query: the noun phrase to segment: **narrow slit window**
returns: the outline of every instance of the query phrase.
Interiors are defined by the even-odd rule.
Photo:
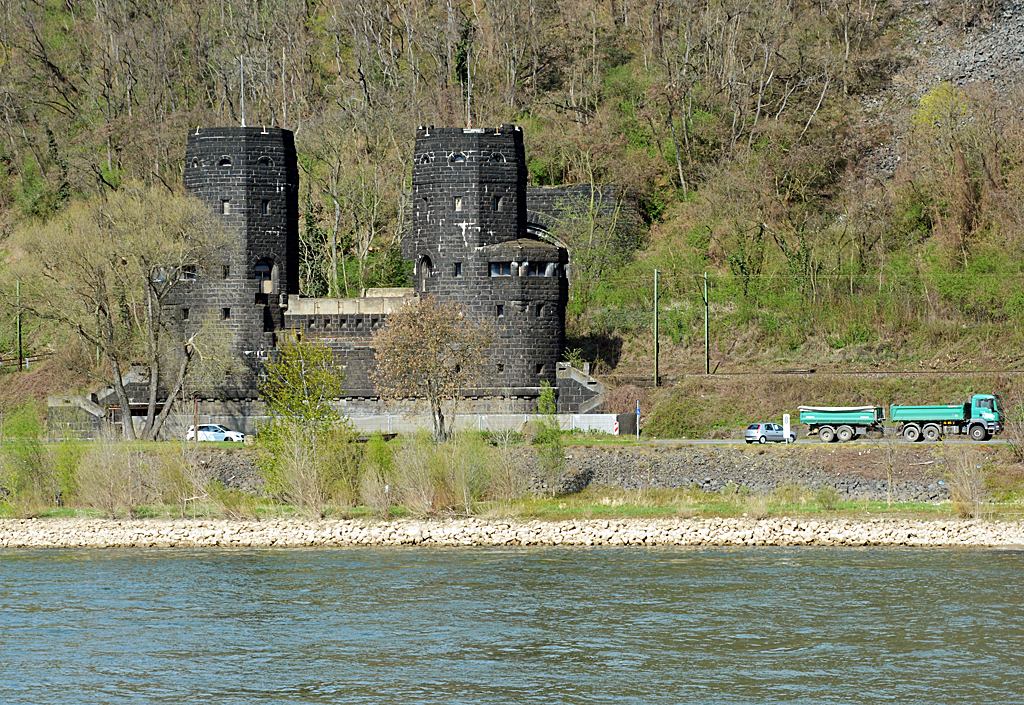
[[[181,311],[181,320],[189,320],[190,310],[189,308],[182,308]]]
[[[224,199],[226,200],[222,200],[222,215],[230,215],[231,209],[230,200]]]
[[[454,197],[454,210],[458,212],[462,211],[463,207],[463,201],[462,197]]]
[[[270,201],[264,198],[261,202],[261,211],[262,215],[266,216],[270,214]]]
[[[462,277],[462,262],[455,262],[453,268],[453,277]]]
[[[500,318],[505,316],[504,315],[504,308],[503,304],[497,304],[496,307],[496,317]]]
[[[542,363],[537,363],[536,368],[536,373],[539,374],[544,374],[545,370],[545,365]]]
[[[497,372],[501,374],[504,370],[504,364],[502,363],[498,363],[496,367],[497,367]]]
[[[227,280],[230,276],[230,265],[224,265],[222,268],[222,277]]]
[[[536,307],[536,317],[540,318],[541,317],[543,316],[544,310],[544,305],[539,303]]]
[[[221,318],[224,320],[230,320],[231,316],[231,308],[221,308]]]

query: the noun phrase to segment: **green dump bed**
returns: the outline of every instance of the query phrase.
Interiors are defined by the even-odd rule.
[[[799,406],[800,422],[809,425],[847,425],[870,426],[881,422],[885,419],[882,407],[863,406],[859,407],[823,407]]]
[[[890,419],[895,422],[922,421],[961,421],[971,418],[970,403],[955,405],[903,406],[892,405],[890,409]]]

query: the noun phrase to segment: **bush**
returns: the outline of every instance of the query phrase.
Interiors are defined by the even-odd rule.
[[[350,427],[340,423],[330,428],[311,426],[282,416],[263,428],[258,437],[258,464],[267,489],[302,511],[322,517],[329,502],[353,503],[357,498],[359,483],[359,456]]]
[[[816,490],[815,499],[819,506],[826,511],[834,511],[838,505],[839,497],[839,492],[834,486],[828,485],[822,485]]]
[[[121,514],[135,516],[138,508],[153,500],[153,468],[147,457],[140,453],[136,445],[124,442],[105,440],[93,444],[84,455],[77,471],[78,495],[79,501],[87,506],[99,509],[112,518]]]
[[[988,497],[985,487],[985,473],[981,464],[977,462],[970,450],[965,448],[957,448],[952,451],[947,459],[945,476],[949,489],[953,510],[960,516],[966,518],[975,518],[983,516]]]

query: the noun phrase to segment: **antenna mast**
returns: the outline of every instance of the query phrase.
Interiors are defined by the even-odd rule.
[[[241,127],[246,127],[245,118],[244,86],[244,57],[240,55],[240,71],[241,93]]]

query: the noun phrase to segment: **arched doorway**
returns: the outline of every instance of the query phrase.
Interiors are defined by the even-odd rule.
[[[432,263],[430,258],[424,255],[420,258],[418,268],[418,284],[417,288],[419,292],[425,292],[427,287],[427,283],[431,275],[432,269]]]

